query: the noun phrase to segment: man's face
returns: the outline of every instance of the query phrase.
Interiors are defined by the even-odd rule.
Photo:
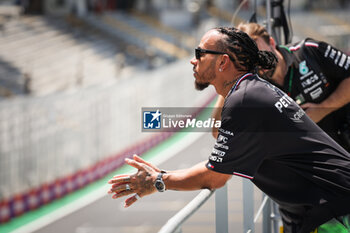
[[[199,58],[194,57],[190,62],[193,66],[194,75],[195,79],[195,88],[198,90],[203,90],[208,87],[211,83],[216,77],[215,69],[216,67],[216,62],[219,56],[218,54],[201,53]],[[198,48],[212,50],[217,50],[215,44],[215,43],[220,35],[217,31],[211,30],[205,34],[201,40],[200,45],[199,43]]]

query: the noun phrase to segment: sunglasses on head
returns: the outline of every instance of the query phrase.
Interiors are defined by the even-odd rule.
[[[198,61],[202,55],[202,54],[206,53],[213,54],[218,54],[222,55],[223,54],[227,54],[232,61],[235,61],[235,59],[228,54],[224,52],[222,52],[211,50],[204,49],[198,48],[196,48],[195,51],[195,57]]]

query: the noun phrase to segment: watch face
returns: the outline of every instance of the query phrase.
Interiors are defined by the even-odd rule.
[[[156,181],[155,184],[156,189],[161,192],[163,192],[165,188],[164,185],[165,184],[161,181]]]

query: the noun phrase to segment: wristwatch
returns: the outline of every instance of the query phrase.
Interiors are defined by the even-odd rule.
[[[163,174],[167,173],[165,172],[167,171],[161,170],[159,173],[155,182],[154,185],[159,192],[164,192],[166,189],[164,182],[162,178]]]

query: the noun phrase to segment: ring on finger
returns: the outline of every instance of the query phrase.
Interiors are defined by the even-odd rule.
[[[126,191],[129,191],[130,189],[130,188],[129,184],[126,184]]]
[[[137,194],[134,195],[134,197],[138,200],[142,198]]]

